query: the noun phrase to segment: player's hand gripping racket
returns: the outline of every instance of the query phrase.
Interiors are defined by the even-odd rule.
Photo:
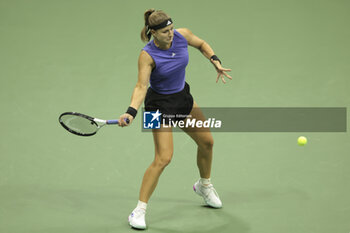
[[[98,130],[102,127],[106,125],[117,125],[120,121],[116,119],[112,120],[104,120],[96,118],[91,117],[80,113],[74,112],[65,112],[60,115],[59,120],[60,124],[67,130],[71,133],[81,136],[91,136],[97,133]],[[129,123],[129,119],[125,119],[126,122]]]

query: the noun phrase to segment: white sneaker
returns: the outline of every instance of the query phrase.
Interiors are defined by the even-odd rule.
[[[145,218],[146,210],[142,208],[135,208],[129,216],[128,218],[129,224],[132,227],[138,229],[142,229],[140,230],[146,229],[146,225]]]
[[[214,208],[220,208],[222,207],[222,203],[217,193],[212,184],[210,184],[207,186],[202,185],[198,180],[193,186],[193,190],[199,195],[202,196],[206,204]]]

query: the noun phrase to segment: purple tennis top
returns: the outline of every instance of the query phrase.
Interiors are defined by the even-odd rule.
[[[185,85],[185,70],[189,60],[188,51],[188,44],[186,39],[178,32],[174,29],[174,36],[171,47],[167,50],[163,50],[159,48],[154,44],[154,40],[150,41],[143,49],[145,51],[152,57],[155,63],[155,68],[151,71],[150,84],[151,88],[158,93],[163,94],[171,94],[176,93],[182,91]]]

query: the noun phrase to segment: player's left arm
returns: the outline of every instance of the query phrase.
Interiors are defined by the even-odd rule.
[[[209,44],[192,33],[189,29],[185,28],[179,28],[181,29],[177,29],[177,30],[181,35],[185,37],[189,45],[193,47],[198,49],[207,59],[209,59],[216,69],[218,74],[216,81],[217,83],[220,77],[222,81],[222,82],[226,83],[224,76],[225,76],[230,79],[232,79],[232,77],[225,72],[227,72],[231,71],[231,69],[223,68],[221,65],[220,61],[211,59],[213,55],[215,55],[214,51],[213,50]]]

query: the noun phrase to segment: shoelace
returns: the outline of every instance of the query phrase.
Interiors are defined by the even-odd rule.
[[[132,217],[138,218],[139,216],[144,215],[146,214],[146,210],[145,210],[141,208],[137,209],[135,209],[132,213]]]
[[[212,184],[207,185],[209,186],[203,186],[202,184],[202,190],[207,190],[204,192],[202,191],[202,193],[206,196],[204,197],[208,198],[211,192],[212,191],[218,198],[218,194]]]

